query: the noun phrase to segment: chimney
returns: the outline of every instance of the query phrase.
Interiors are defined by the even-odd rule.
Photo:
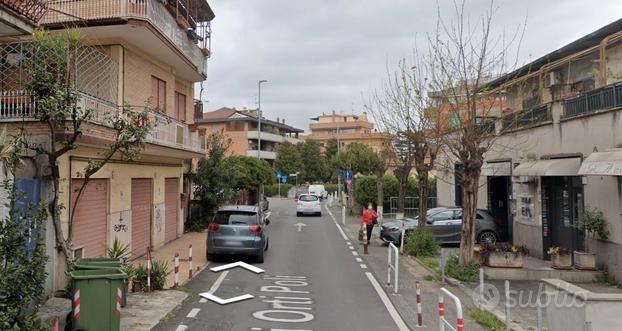
[[[280,121],[279,117],[277,117],[276,122],[278,123]]]
[[[285,119],[282,119],[282,123],[285,124]]]

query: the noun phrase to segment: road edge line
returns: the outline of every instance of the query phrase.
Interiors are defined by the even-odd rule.
[[[371,272],[365,272],[365,274],[369,280],[379,296],[399,330],[402,331],[409,331],[408,327],[391,301],[386,293],[382,287]]]
[[[337,227],[341,235],[345,241],[348,241],[349,239],[341,227],[336,221],[335,217],[334,216],[328,207],[327,208],[326,205],[324,207],[331,217],[333,221]]]

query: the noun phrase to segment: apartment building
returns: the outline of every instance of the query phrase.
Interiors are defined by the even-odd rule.
[[[245,109],[240,110],[224,107],[214,111],[203,113],[200,118],[194,119],[200,133],[206,137],[211,134],[216,133],[222,133],[226,138],[230,139],[231,143],[229,150],[230,155],[241,155],[246,156],[259,157],[271,163],[276,159],[276,152],[280,144],[284,142],[296,143],[300,142],[299,134],[304,131],[286,124],[284,119],[271,120],[261,117],[261,131],[258,130],[259,124],[258,111]],[[261,139],[261,151],[257,150]]]
[[[157,248],[181,235],[190,186],[183,175],[190,170],[192,159],[204,156],[205,151],[194,123],[194,83],[206,80],[210,33],[209,23],[215,16],[206,0],[124,0],[120,1],[92,0],[48,1],[49,10],[40,21],[43,28],[53,31],[77,27],[86,45],[80,49],[75,68],[75,84],[79,91],[78,107],[92,110],[95,115],[89,123],[83,124],[83,134],[77,148],[65,154],[58,164],[62,179],[60,201],[66,208],[62,210],[61,219],[66,226],[79,188],[83,181],[82,173],[89,160],[98,160],[112,137],[112,129],[105,119],[107,115],[117,113],[122,105],[128,105],[135,111],[146,112],[154,127],[148,136],[147,143],[136,161],[112,160],[93,176],[75,212],[73,241],[76,257],[101,257],[116,238],[130,246],[132,259],[145,255],[148,247]],[[32,42],[25,36],[21,38],[4,39],[0,49],[0,121],[10,126],[30,125],[28,131],[37,139],[49,141],[49,130],[33,120],[37,102],[22,86],[26,72],[21,59],[31,55]],[[53,289],[58,290],[64,287],[64,263],[62,256],[55,253],[51,223],[47,230],[48,250],[55,268]],[[25,168],[17,177],[38,179],[45,175],[45,170],[34,166]]]
[[[598,264],[606,267],[618,279],[622,277],[622,143],[622,26],[622,20],[618,20],[489,83],[488,88],[494,93],[502,93],[505,97],[509,113],[494,120],[490,134],[500,133],[492,149],[485,155],[486,163],[483,168],[478,203],[480,208],[488,208],[508,221],[510,238],[515,244],[525,244],[533,255],[548,259],[547,248],[555,246],[582,250],[584,235],[576,226],[585,208],[595,208],[603,212],[608,224],[609,240],[594,242]],[[454,178],[454,172],[438,169],[438,201],[440,205],[460,205],[460,185]]]
[[[343,148],[352,143],[360,143],[370,147],[375,151],[382,150],[383,144],[387,142],[389,138],[385,135],[376,131],[373,123],[369,122],[366,111],[358,115],[354,114],[337,114],[334,112],[328,115],[324,114],[310,119],[315,122],[309,125],[309,134],[302,137],[307,140],[319,141],[322,151],[329,140],[334,139],[338,140],[341,148]]]

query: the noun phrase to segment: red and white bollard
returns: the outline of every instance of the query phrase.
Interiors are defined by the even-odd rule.
[[[192,244],[190,244],[189,247],[189,256],[188,260],[189,264],[189,278],[192,278],[193,276],[193,271],[192,254]]]
[[[420,282],[416,280],[416,293],[417,313],[417,327],[423,327],[422,307],[421,294]]]
[[[444,315],[445,310],[444,301],[444,297],[441,295],[438,300],[439,316],[439,320],[440,330],[443,331],[445,330],[445,320]]]
[[[147,247],[147,292],[151,292],[151,251],[150,247]]]
[[[364,254],[368,255],[368,248],[367,225],[365,224],[363,224],[363,240]]]
[[[119,288],[117,290],[116,304],[115,315],[118,317],[122,316],[121,315],[121,310],[122,294],[122,290],[123,289]]]
[[[59,328],[59,318],[57,317],[55,317],[54,322],[53,331],[60,331]]]
[[[174,288],[178,288],[179,286],[179,253],[176,252],[175,254],[174,263],[174,280],[175,280],[174,284]]]
[[[74,307],[73,312],[73,317],[75,320],[80,319],[80,310],[81,306],[80,299],[80,291],[79,289],[75,289],[74,291],[73,298],[73,303]]]

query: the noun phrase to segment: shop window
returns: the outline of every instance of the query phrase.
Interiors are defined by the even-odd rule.
[[[152,102],[153,106],[158,110],[165,111],[166,109],[166,81],[162,80],[155,76],[151,76],[151,95],[153,99]]]

